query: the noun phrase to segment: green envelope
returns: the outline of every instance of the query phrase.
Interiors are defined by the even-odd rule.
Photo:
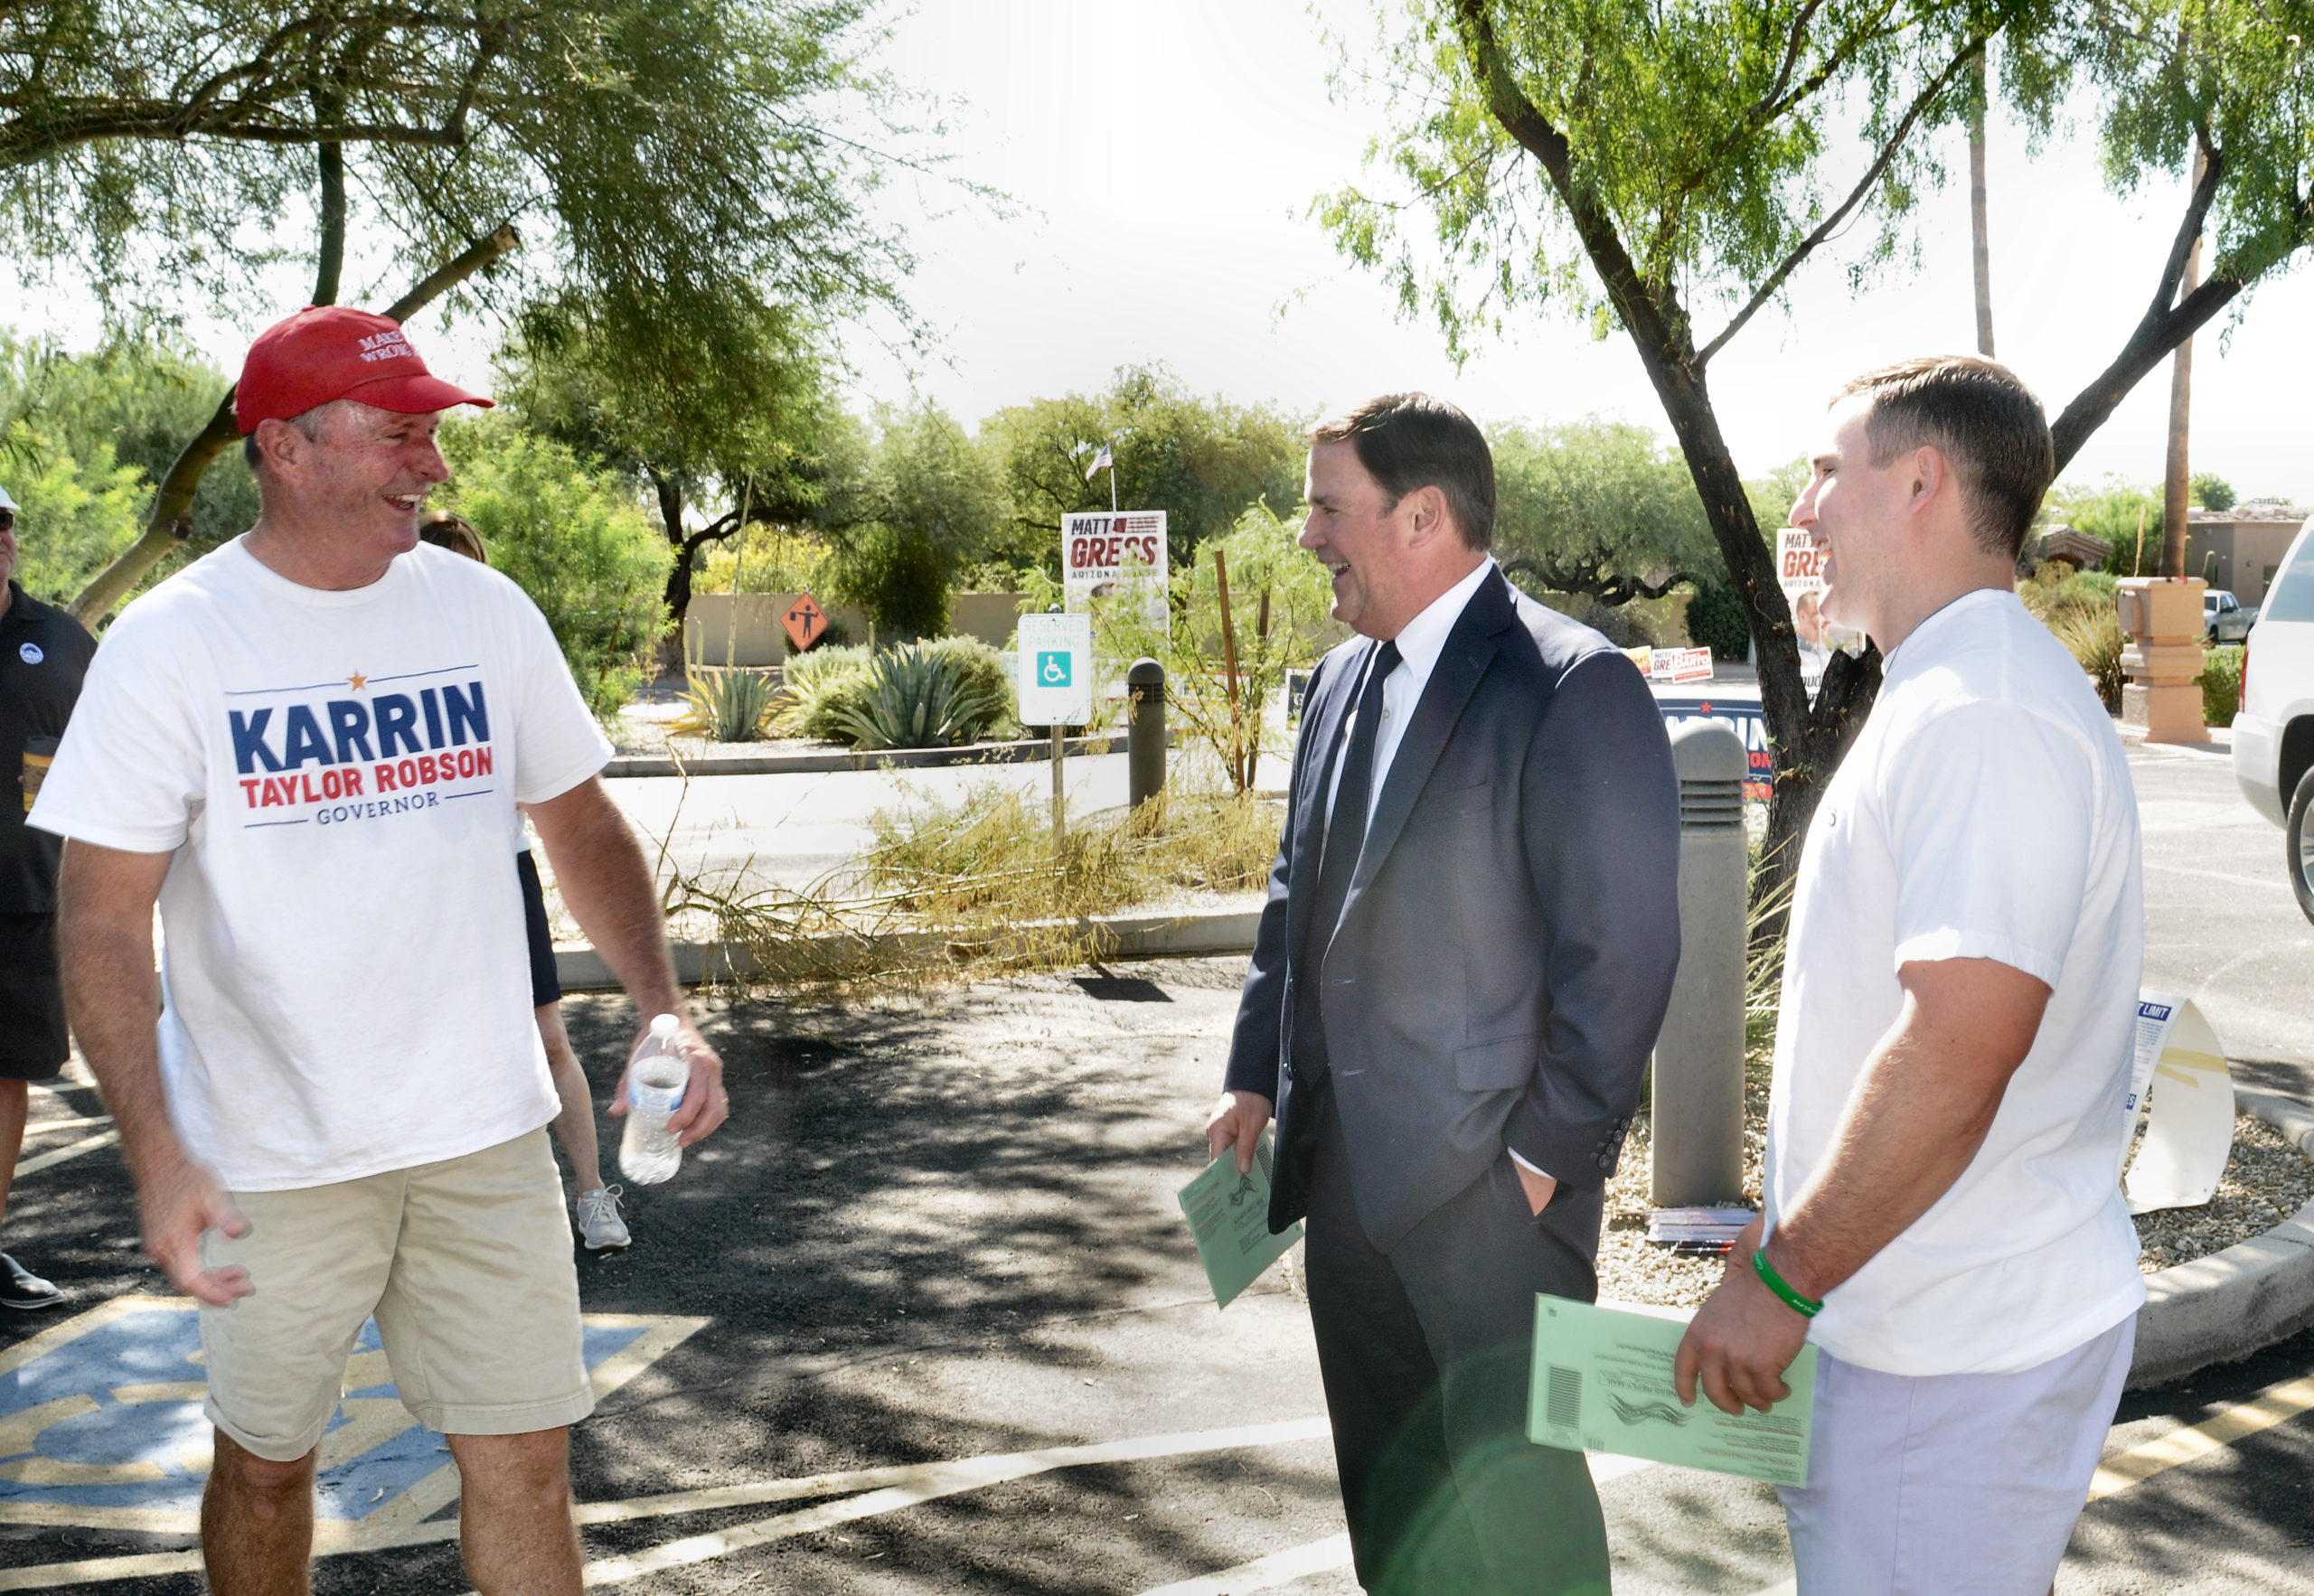
[[[1226,1308],[1302,1236],[1303,1227],[1298,1221],[1274,1236],[1267,1226],[1274,1165],[1271,1141],[1266,1133],[1256,1146],[1253,1169],[1242,1175],[1237,1168],[1235,1148],[1224,1152],[1179,1193],[1179,1201],[1190,1227],[1218,1307]]]
[[[1806,1484],[1818,1349],[1806,1345],[1783,1376],[1792,1394],[1766,1412],[1728,1416],[1700,1394],[1692,1408],[1679,1404],[1674,1382],[1674,1357],[1691,1314],[1683,1310],[1622,1304],[1598,1305],[1538,1294],[1528,1432],[1535,1443],[1566,1449],[1616,1453],[1799,1487]]]

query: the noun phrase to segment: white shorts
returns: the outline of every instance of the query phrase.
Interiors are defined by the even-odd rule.
[[[2135,1314],[2094,1338],[2033,1368],[2012,1374],[1908,1377],[1866,1369],[1820,1352],[1808,1488],[1780,1488],[1798,1573],[1797,1596],[2047,1596],[2101,1456],[2132,1359]]]

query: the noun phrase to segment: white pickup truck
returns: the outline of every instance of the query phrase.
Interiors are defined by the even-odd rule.
[[[2233,760],[2237,781],[2253,807],[2284,829],[2287,868],[2301,910],[2314,922],[2314,520],[2301,527],[2271,587],[2246,641],[2240,709],[2233,728]]]

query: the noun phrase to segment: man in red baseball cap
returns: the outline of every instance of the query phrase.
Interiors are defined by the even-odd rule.
[[[644,853],[597,777],[609,753],[537,607],[503,575],[418,540],[423,500],[449,474],[435,439],[443,407],[490,401],[433,378],[392,321],[328,306],[298,313],[257,339],[236,399],[262,495],[258,524],[130,605],[109,631],[28,823],[65,836],[59,933],[70,1018],[113,1111],[137,1186],[146,1245],[175,1285],[199,1300],[215,1456],[203,1503],[203,1560],[219,1596],[306,1588],[317,1452],[365,1321],[372,1320],[404,1405],[447,1440],[461,1472],[461,1537],[468,1574],[483,1596],[578,1596],[580,1558],[569,1516],[567,1427],[590,1412],[569,1223],[545,1129],[561,1110],[532,1016],[522,896],[507,855],[527,814],[572,911],[646,1017],[683,1013]],[[691,1081],[669,1128],[695,1142],[726,1116],[720,1060],[685,1026]],[[169,960],[155,983],[150,924],[158,902]]]
[[[343,305],[309,306],[267,329],[251,344],[235,395],[236,418],[242,435],[254,435],[262,420],[295,418],[332,401],[349,399],[400,414],[433,412],[466,403],[490,408],[494,401],[433,377],[399,324],[385,317]]]

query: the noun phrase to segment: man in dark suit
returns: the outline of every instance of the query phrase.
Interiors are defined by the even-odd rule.
[[[1604,1181],[1613,1172],[1678,965],[1678,793],[1667,739],[1644,680],[1605,638],[1515,593],[1489,557],[1495,502],[1491,456],[1478,428],[1450,404],[1409,393],[1381,398],[1312,433],[1303,544],[1332,572],[1334,615],[1361,634],[1326,656],[1307,692],[1284,832],[1209,1141],[1246,1167],[1274,1107],[1279,1128],[1272,1229],[1306,1216],[1310,1301],[1358,1575],[1369,1591],[1605,1592],[1609,1562],[1601,1512],[1582,1454],[1529,1445],[1524,1432],[1535,1293],[1591,1300]]]

